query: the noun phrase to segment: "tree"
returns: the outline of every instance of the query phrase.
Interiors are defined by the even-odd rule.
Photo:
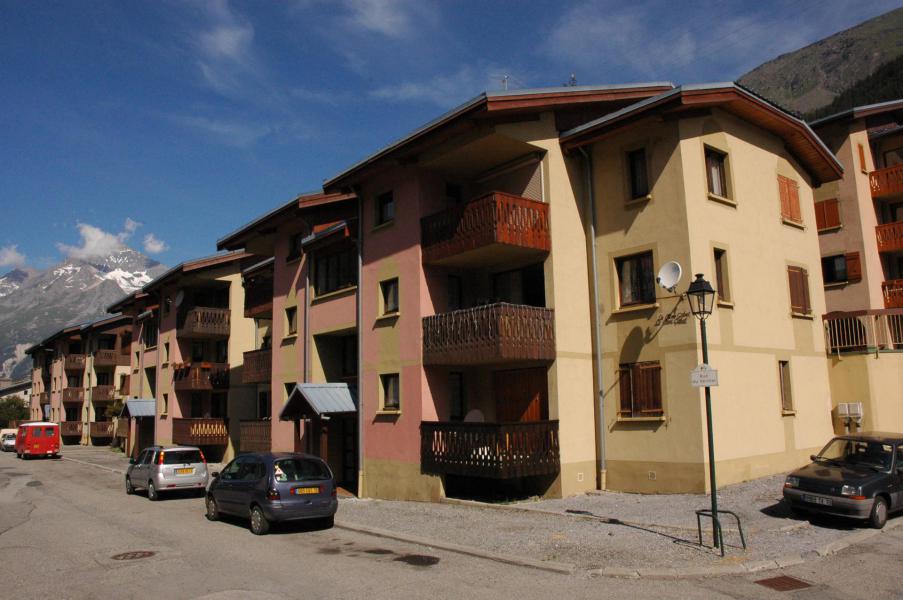
[[[29,419],[29,408],[26,406],[24,398],[17,396],[10,396],[0,399],[0,427],[7,427],[10,421],[20,421]]]

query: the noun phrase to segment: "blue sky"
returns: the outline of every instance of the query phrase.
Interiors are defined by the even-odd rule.
[[[499,89],[504,75],[512,88],[560,86],[573,72],[580,84],[667,80],[679,83],[732,80],[758,64],[901,5],[901,0],[617,1],[319,0],[268,2],[87,1],[34,2],[0,0],[0,264],[0,273],[14,266],[47,267],[67,255],[86,256],[126,244],[169,264],[214,252],[216,238],[301,192],[317,189],[323,180],[422,123],[486,89]]]

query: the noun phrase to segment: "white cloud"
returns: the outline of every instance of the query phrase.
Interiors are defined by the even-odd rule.
[[[349,13],[344,22],[352,28],[380,34],[387,37],[399,39],[412,35],[416,30],[416,23],[433,16],[433,7],[428,3],[421,0],[345,0],[344,5]]]
[[[124,223],[124,231],[130,234],[133,233],[136,229],[142,225],[141,223],[127,217]]]
[[[164,241],[159,239],[152,233],[148,233],[143,240],[143,246],[145,251],[149,254],[159,254],[169,249],[169,246]]]
[[[9,246],[0,247],[0,267],[10,267],[19,268],[25,266],[26,258],[24,254],[20,253],[17,249],[17,245],[7,245]]]
[[[257,124],[215,119],[205,117],[187,116],[175,116],[173,120],[182,125],[208,134],[229,145],[239,147],[249,146],[268,134],[272,133],[273,129],[269,126]]]
[[[107,256],[119,250],[126,248],[126,241],[141,224],[128,217],[124,223],[122,232],[114,233],[107,232],[95,226],[85,223],[78,223],[77,226],[81,239],[80,245],[74,246],[61,243],[55,244],[60,252],[71,258],[84,259]]]
[[[221,0],[205,4],[205,18],[203,30],[194,33],[193,43],[196,53],[197,64],[206,83],[219,93],[226,95],[241,93],[247,79],[254,76],[255,72],[259,70],[253,51],[253,44],[255,32],[253,25],[247,19],[232,11],[226,0]]]
[[[479,68],[464,65],[456,72],[449,75],[439,75],[426,81],[418,82],[411,81],[384,86],[369,92],[374,97],[399,102],[429,102],[441,107],[457,104],[485,90],[497,90],[502,88],[501,78],[507,73],[512,80],[517,79],[511,75],[511,70],[489,64]]]

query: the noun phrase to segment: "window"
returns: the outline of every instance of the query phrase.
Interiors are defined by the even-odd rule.
[[[616,259],[616,266],[619,288],[620,307],[624,307],[634,305],[655,303],[655,296],[652,251],[624,257]]]
[[[779,378],[782,408],[782,412],[792,412],[793,408],[789,361],[779,361]]]
[[[387,411],[400,411],[400,394],[399,387],[400,379],[399,374],[380,374],[381,390],[382,410]]]
[[[461,185],[450,183],[446,183],[445,188],[445,195],[447,204],[452,205],[456,205],[462,202],[464,197]]]
[[[705,157],[708,192],[720,197],[727,198],[728,194],[726,174],[726,154],[707,147],[705,149]]]
[[[266,391],[258,391],[257,406],[257,419],[267,419],[271,418],[271,412],[270,393]]]
[[[620,404],[618,413],[620,418],[662,417],[663,413],[661,386],[661,367],[659,361],[621,364],[619,370]]]
[[[835,229],[841,226],[839,211],[839,201],[835,198],[814,203],[816,223],[816,227],[819,232]]]
[[[222,363],[228,363],[228,340],[219,340],[215,342],[215,362]]]
[[[380,195],[376,199],[376,222],[377,226],[394,221],[395,207],[393,192],[389,191]]]
[[[357,268],[356,251],[354,247],[350,247],[343,250],[329,254],[317,255],[314,267],[314,286],[316,295],[321,295],[338,290],[351,287],[357,284]]]
[[[448,386],[449,418],[452,421],[459,421],[463,420],[465,412],[463,382],[463,373],[457,372],[451,372],[448,377]]]
[[[452,311],[461,309],[463,306],[463,282],[461,277],[454,275],[449,275],[447,279],[447,310]]]
[[[714,253],[716,288],[719,301],[731,303],[731,298],[728,266],[727,259],[727,252],[722,249],[715,248]]]
[[[169,362],[170,352],[170,347],[169,342],[165,342],[163,348],[163,360],[164,364]]]
[[[65,416],[65,421],[79,421],[79,415],[80,411],[78,407],[68,406],[64,406]]]
[[[342,364],[341,371],[342,377],[353,377],[357,376],[358,366],[358,352],[357,337],[353,335],[342,337]]]
[[[844,254],[822,257],[821,261],[823,274],[824,283],[827,285],[839,283],[855,282],[861,280],[861,264],[858,251]]]
[[[145,320],[143,329],[144,341],[146,347],[153,347],[157,345],[158,337],[157,320],[156,318],[153,318]]]
[[[799,187],[797,182],[784,176],[779,175],[778,180],[781,210],[781,216],[783,220],[801,224],[802,220],[799,201]]]
[[[165,297],[163,303],[163,312],[164,316],[169,315],[171,307],[172,301],[173,300],[169,297]]]
[[[290,336],[297,334],[297,307],[290,307],[285,309],[286,325],[286,335]]]
[[[791,304],[791,313],[795,315],[811,315],[811,307],[808,282],[808,274],[807,270],[801,267],[789,266],[788,270]]]
[[[200,418],[203,416],[202,409],[202,401],[203,401],[201,392],[192,392],[190,397],[189,414],[191,418]]]
[[[399,310],[399,300],[398,296],[399,292],[399,286],[398,279],[394,278],[380,283],[381,293],[382,309],[381,313],[385,315],[396,314]]]
[[[649,186],[648,181],[645,149],[638,149],[628,153],[627,158],[630,180],[630,199],[645,198],[649,193]]]
[[[288,261],[296,259],[300,257],[303,251],[302,242],[305,237],[303,233],[297,233],[289,236],[289,246],[286,260]]]
[[[205,348],[205,342],[192,342],[191,347],[191,362],[200,362],[204,360]]]
[[[217,394],[213,394],[210,399],[210,417],[215,418],[226,418],[228,414],[227,394],[219,393]]]

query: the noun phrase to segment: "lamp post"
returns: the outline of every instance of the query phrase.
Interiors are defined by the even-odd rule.
[[[696,274],[696,278],[690,285],[687,291],[687,295],[692,314],[699,320],[701,334],[703,363],[708,365],[708,357],[706,323],[706,319],[712,314],[715,292],[709,282],[705,280],[703,274]],[[717,495],[713,441],[713,429],[710,386],[705,386],[705,393],[707,424],[711,505],[713,524],[713,547],[719,547],[719,538],[718,534],[720,527],[717,508]]]

